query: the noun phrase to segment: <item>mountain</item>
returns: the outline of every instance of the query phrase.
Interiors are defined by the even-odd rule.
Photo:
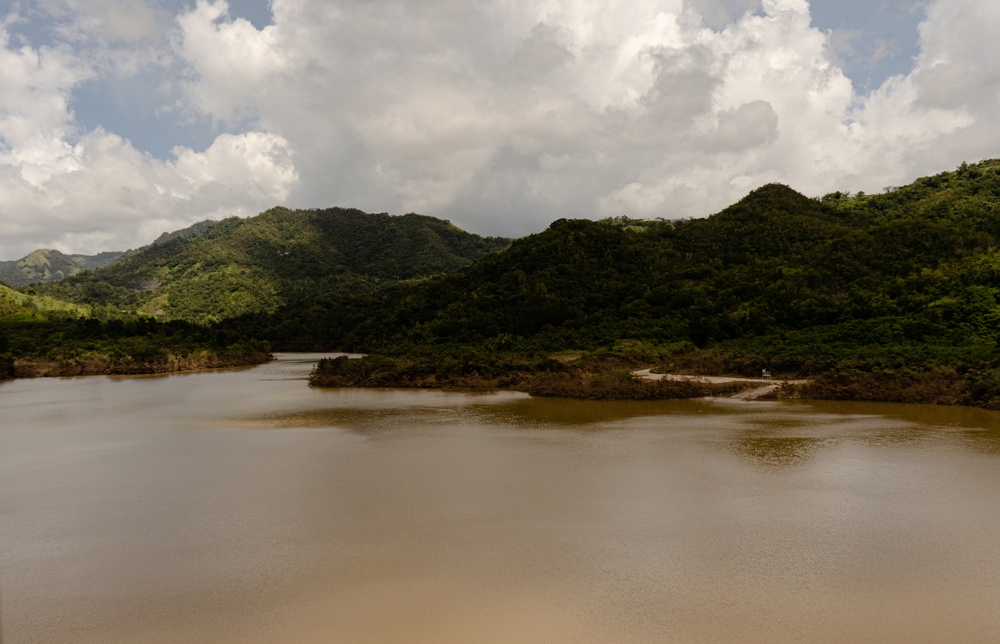
[[[778,266],[796,260],[794,254],[841,228],[827,208],[783,186],[766,186],[711,219],[657,223],[641,228],[584,220],[557,220],[544,232],[515,241],[507,251],[486,258],[463,270],[382,295],[382,300],[344,321],[342,332],[352,348],[374,348],[380,341],[442,344],[486,342],[498,337],[518,337],[553,349],[602,345],[627,338],[666,341],[693,339],[703,345],[719,322],[708,317],[733,317],[717,308],[730,306],[723,292],[730,287],[747,289],[752,276],[745,267],[769,259]]]
[[[77,274],[84,270],[99,268],[111,264],[124,254],[119,252],[103,252],[93,256],[83,255],[67,255],[57,250],[39,249],[18,260],[0,262],[0,282],[19,288],[31,284],[57,281]]]
[[[509,240],[472,235],[443,220],[414,214],[399,216],[368,214],[355,209],[294,210],[275,208],[248,219],[232,218],[216,222],[203,222],[183,231],[163,235],[151,245],[126,254],[114,264],[52,284],[37,286],[36,291],[78,302],[134,310],[166,320],[177,319],[209,323],[240,315],[275,312],[283,305],[345,291],[366,291],[385,281],[410,280],[457,269],[508,245]]]

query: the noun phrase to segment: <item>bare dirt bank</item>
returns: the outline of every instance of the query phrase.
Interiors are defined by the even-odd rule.
[[[57,359],[35,358],[14,359],[13,364],[13,378],[60,377],[94,375],[141,375],[170,373],[261,364],[271,359],[271,354],[263,352],[241,352],[230,354],[222,354],[205,351],[187,355],[167,354],[154,360],[139,360],[110,356],[87,355]]]

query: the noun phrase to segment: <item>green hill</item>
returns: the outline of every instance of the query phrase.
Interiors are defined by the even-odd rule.
[[[414,214],[397,217],[338,208],[322,210],[292,210],[276,208],[249,219],[232,218],[217,222],[204,222],[186,230],[165,235],[149,246],[129,253],[110,266],[66,279],[58,283],[35,287],[35,292],[52,294],[73,301],[109,306],[124,310],[133,310],[165,320],[179,319],[201,322],[213,322],[241,315],[276,312],[281,306],[335,293],[366,291],[385,281],[409,280],[458,269],[490,252],[506,247],[508,240],[482,237],[464,232],[448,222]]]
[[[57,250],[39,249],[18,260],[0,262],[0,282],[19,288],[31,284],[57,281],[78,274],[84,270],[98,268],[110,264],[123,255],[118,252],[104,252],[93,256],[81,255],[66,255]]]
[[[411,286],[388,291],[370,308],[363,308],[340,329],[351,346],[366,349],[397,342],[448,344],[479,343],[501,336],[520,337],[523,343],[551,348],[604,346],[626,338],[669,343],[685,339],[700,345],[777,327],[813,324],[823,316],[816,310],[803,319],[802,307],[811,273],[822,274],[833,292],[849,277],[830,273],[833,262],[818,258],[829,254],[823,246],[854,230],[830,209],[783,186],[771,185],[760,189],[712,218],[678,222],[657,222],[641,227],[583,220],[558,220],[542,233],[515,241],[505,253],[492,255],[463,270]]]

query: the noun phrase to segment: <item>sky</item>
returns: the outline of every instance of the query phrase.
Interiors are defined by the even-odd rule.
[[[811,197],[834,191],[873,192],[1000,154],[1000,3],[988,0],[400,0],[0,0],[0,259],[16,259],[39,247],[84,254],[134,248],[200,220],[253,215],[278,205],[294,208],[356,207],[369,212],[419,213],[447,219],[466,230],[485,235],[520,236],[540,231],[560,217],[702,217],[718,211],[765,183],[781,182]]]

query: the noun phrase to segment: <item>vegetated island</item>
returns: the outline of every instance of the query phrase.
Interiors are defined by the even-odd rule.
[[[264,363],[271,358],[269,346],[264,342],[243,337],[233,332],[180,321],[161,324],[150,318],[123,313],[110,317],[97,317],[89,307],[44,296],[27,295],[0,284],[0,380],[15,377],[152,374]]]
[[[726,393],[741,385],[674,381],[644,382],[632,373],[648,366],[660,372],[755,377],[767,370],[776,378],[810,381],[777,389],[775,396],[955,404],[1000,409],[1000,304],[1000,160],[968,165],[874,195],[834,193],[812,200],[780,184],[767,185],[710,218],[675,221],[559,220],[542,233],[514,241],[510,248],[463,268],[399,290],[385,290],[364,302],[346,302],[339,315],[324,324],[349,350],[373,352],[362,360],[333,359],[320,362],[310,381],[314,386],[386,386],[512,388],[536,394],[600,398],[655,398]]]

